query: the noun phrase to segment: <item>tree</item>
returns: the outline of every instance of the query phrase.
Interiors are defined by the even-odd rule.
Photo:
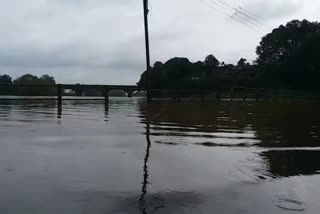
[[[176,57],[169,60],[165,63],[163,64],[157,61],[151,70],[149,78],[150,78],[150,80],[151,88],[156,89],[164,88],[169,89],[175,89],[179,86],[178,82],[184,78],[190,76],[194,71],[195,73],[194,65],[186,58]],[[139,87],[145,88],[146,86],[146,72],[144,72],[141,77],[139,84],[138,82]]]
[[[23,87],[20,87],[15,89],[15,94],[19,95],[30,96],[52,96],[56,95],[56,89],[53,87],[41,87],[37,86],[29,87],[31,86],[27,86]],[[36,76],[30,74],[26,74],[14,80],[15,85],[16,84],[25,84],[46,85],[55,85],[56,83],[54,79],[54,77],[47,75],[43,75],[39,78]]]
[[[301,21],[297,20],[290,21],[284,26],[282,25],[263,38],[260,44],[257,48],[258,57],[257,62],[260,66],[260,70],[265,73],[269,71],[270,75],[264,74],[260,75],[261,79],[260,82],[272,82],[272,86],[300,90],[320,90],[320,87],[318,83],[320,76],[319,56],[320,50],[319,42],[320,34],[320,24],[317,22],[310,22],[306,20]]]
[[[282,64],[279,70],[282,76],[283,81],[291,88],[301,90],[307,90],[316,91],[314,90],[320,91],[320,86],[319,82],[320,78],[320,63],[319,59],[320,55],[320,33],[316,36],[314,36],[307,41],[289,58]]]
[[[241,68],[245,68],[248,64],[246,59],[242,58],[238,61],[237,66],[237,67],[241,69]]]
[[[12,83],[12,79],[9,75],[5,74],[4,75],[0,75],[0,83],[7,83],[11,84]]]
[[[54,77],[47,75],[43,75],[39,78],[39,82],[42,84],[48,84],[48,85],[52,84],[52,85],[56,84]]]
[[[22,76],[17,78],[17,79],[14,80],[14,83],[17,84],[38,84],[39,82],[39,81],[38,77],[30,74],[26,74]]]
[[[217,67],[221,64],[220,63],[213,55],[208,55],[205,59],[204,65],[210,67]]]
[[[310,22],[306,20],[301,21],[297,20],[292,20],[294,21],[289,22],[284,26],[282,25],[274,30],[270,33],[263,37],[262,40],[256,50],[257,56],[258,54],[257,62],[259,65],[270,64],[279,64],[297,52],[300,48],[304,46],[306,42],[312,38],[320,33],[320,24],[317,22]]]
[[[0,83],[11,84],[12,84],[12,79],[9,75],[5,74],[4,75],[0,75]],[[5,95],[10,94],[11,90],[11,87],[9,86],[0,86],[0,95]]]

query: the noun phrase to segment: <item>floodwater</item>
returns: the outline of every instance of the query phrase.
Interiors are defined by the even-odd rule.
[[[58,113],[55,101],[0,101],[0,214],[111,214],[161,213],[165,214],[202,213],[213,213],[283,214],[295,212],[317,214],[320,209],[320,122],[319,101],[281,101],[201,103],[192,103],[156,102],[150,105],[145,105],[145,100],[137,98],[110,98],[109,107],[105,108],[104,101],[63,101],[62,111]]]

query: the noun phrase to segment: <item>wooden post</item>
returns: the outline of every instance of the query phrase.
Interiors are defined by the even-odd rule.
[[[107,87],[104,87],[104,91],[105,105],[108,106],[109,102],[109,91]]]
[[[62,88],[61,84],[58,84],[57,87],[57,92],[58,106],[59,107],[61,108],[62,102]]]

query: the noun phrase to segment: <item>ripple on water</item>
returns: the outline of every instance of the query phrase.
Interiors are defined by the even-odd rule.
[[[287,210],[296,211],[304,211],[306,208],[306,204],[300,201],[286,198],[280,198],[274,201],[274,202],[277,207]]]

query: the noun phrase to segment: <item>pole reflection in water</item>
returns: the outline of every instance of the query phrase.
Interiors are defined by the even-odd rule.
[[[108,122],[109,110],[109,102],[105,101],[105,106],[104,117],[104,121],[107,122]]]
[[[141,195],[139,199],[139,208],[142,214],[146,214],[147,213],[146,200],[147,190],[149,182],[148,181],[149,176],[148,169],[148,162],[150,155],[151,142],[150,137],[150,123],[148,117],[146,120],[146,137],[147,145],[146,152],[144,160],[143,173],[143,179],[141,191]]]
[[[59,102],[58,101],[57,108],[57,118],[60,119],[61,119],[62,113],[62,104]]]

